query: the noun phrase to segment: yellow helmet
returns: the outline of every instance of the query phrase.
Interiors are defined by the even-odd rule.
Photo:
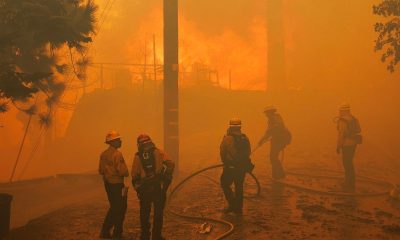
[[[120,139],[121,137],[121,135],[117,132],[113,130],[109,132],[106,136],[105,144],[106,143],[107,143],[113,140]]]
[[[351,109],[350,104],[346,103],[343,103],[339,106],[339,110],[342,111],[346,111]]]
[[[271,112],[272,111],[276,111],[277,109],[275,106],[271,105],[264,108],[264,113]]]
[[[238,118],[232,118],[229,122],[229,126],[232,127],[241,127],[242,123],[242,121]]]

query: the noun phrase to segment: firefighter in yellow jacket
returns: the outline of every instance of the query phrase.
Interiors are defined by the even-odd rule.
[[[345,103],[340,106],[339,111],[339,115],[337,123],[338,137],[336,150],[338,154],[342,154],[342,160],[345,172],[344,191],[355,192],[355,178],[356,178],[353,160],[355,153],[357,145],[362,143],[361,128],[358,119],[353,116],[350,111],[351,110],[350,105]]]
[[[173,172],[174,168],[174,164],[172,160],[168,159],[167,155],[161,150],[157,148],[149,136],[145,134],[141,134],[137,139],[138,152],[135,155],[131,173],[132,179],[132,183],[137,193],[140,203],[141,240],[149,240],[151,234],[151,239],[156,240],[162,240],[163,215],[166,198],[166,192],[172,181]],[[154,212],[152,232],[150,234],[150,214],[152,206],[154,207]]]
[[[273,179],[281,179],[285,177],[285,172],[282,163],[279,158],[280,154],[291,141],[291,135],[290,131],[286,128],[283,120],[280,114],[277,113],[277,108],[273,106],[269,106],[264,109],[264,113],[268,120],[268,127],[264,135],[258,143],[258,147],[262,146],[266,142],[270,140],[271,142],[270,155],[270,159],[272,171],[272,175]]]
[[[103,176],[104,184],[107,195],[109,201],[110,207],[105,218],[100,236],[102,238],[111,238],[120,239],[123,231],[123,223],[126,210],[126,197],[123,196],[124,184],[124,177],[128,177],[129,173],[122,154],[118,149],[121,147],[122,143],[120,135],[116,131],[112,131],[107,134],[105,143],[109,144],[109,148],[102,153],[100,157],[99,168],[99,173]],[[113,227],[113,236],[111,236],[110,232]]]
[[[251,149],[249,140],[247,136],[241,132],[241,120],[236,118],[230,119],[230,125],[227,133],[222,140],[220,147],[220,156],[223,163],[223,172],[220,179],[221,185],[226,199],[228,203],[228,207],[224,211],[228,213],[232,212],[241,216],[243,205],[243,187],[246,171],[252,172],[254,166],[252,164],[250,159]],[[233,192],[231,188],[232,183],[234,185],[235,191]]]

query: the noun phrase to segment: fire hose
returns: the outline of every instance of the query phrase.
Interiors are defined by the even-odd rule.
[[[180,213],[174,211],[169,208],[167,208],[167,212],[171,215],[183,218],[194,220],[209,221],[223,224],[224,225],[228,226],[229,230],[216,237],[215,240],[218,240],[223,239],[233,233],[234,229],[234,225],[230,222],[225,220],[208,217],[193,216]],[[185,178],[174,187],[171,191],[168,197],[167,202],[167,206],[168,206],[174,196],[181,188],[184,184],[192,178],[200,174],[209,170],[224,167],[222,166],[224,165],[220,164],[218,165],[214,165],[200,170],[193,173],[187,177]],[[253,173],[248,173],[254,180],[257,186],[257,191],[256,196],[260,195],[261,190],[261,186],[258,180]]]
[[[301,191],[306,192],[314,193],[322,195],[338,196],[349,197],[371,197],[384,196],[390,194],[390,189],[377,192],[359,193],[346,192],[332,191],[327,191],[315,189],[289,183],[282,180],[275,180],[271,179],[272,181],[277,182],[287,187],[293,188]],[[342,179],[343,177],[338,175],[336,176],[332,176],[314,175],[294,172],[292,171],[285,172],[289,175],[319,179]],[[389,187],[393,187],[396,185],[389,182],[368,177],[359,175],[358,177],[358,181],[361,181],[376,184],[383,186]],[[318,169],[318,171],[322,171],[340,174],[341,173],[333,170],[322,169]]]
[[[367,197],[384,196],[390,194],[390,190],[383,191],[371,193],[352,193],[348,192],[328,191],[320,190],[297,185],[293,184],[280,180],[274,179],[270,177],[269,180],[272,182],[280,183],[281,185],[292,188],[302,191],[307,192],[323,195],[356,197]],[[392,187],[396,187],[396,185],[392,183],[364,176],[358,176],[359,180],[366,182],[383,185]],[[314,178],[319,179],[317,178],[334,179],[342,179],[342,176],[329,176],[313,175],[297,173],[292,171],[286,171],[286,174],[296,176],[300,176]],[[315,170],[329,172],[339,174],[342,172],[335,171],[330,169],[329,170],[325,169],[313,169]],[[284,160],[284,149],[282,149],[281,164]],[[251,155],[261,147],[261,144],[252,151]]]
[[[170,193],[167,200],[167,213],[171,215],[183,218],[194,220],[209,221],[219,223],[228,226],[229,230],[221,234],[214,239],[217,240],[223,239],[233,233],[235,226],[230,222],[222,219],[218,219],[209,217],[194,216],[176,212],[172,210],[168,207],[176,193],[182,188],[184,184],[194,177],[209,170],[215,169],[224,167],[220,164],[218,165],[214,165],[197,171],[186,177],[173,188]],[[384,196],[389,194],[390,190],[372,193],[358,193],[336,192],[319,190],[298,185],[289,183],[282,180],[275,180],[271,178],[269,179],[273,182],[276,182],[284,186],[296,189],[301,191],[313,193],[323,195],[338,196],[349,197],[369,197]],[[341,176],[328,176],[314,175],[299,173],[288,171],[287,174],[297,176],[316,178],[335,179],[341,178]],[[393,186],[393,184],[385,181],[374,179],[369,177],[359,176],[359,180],[367,182],[372,183],[388,186]],[[259,196],[261,191],[261,187],[259,182],[253,173],[248,173],[254,180],[257,186],[257,191],[256,196]],[[340,173],[332,170],[325,170],[319,169],[319,171],[327,171],[336,173]]]

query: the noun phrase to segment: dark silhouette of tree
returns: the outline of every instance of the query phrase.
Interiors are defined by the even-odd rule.
[[[75,75],[79,78],[84,78],[83,74],[75,69],[87,63],[85,48],[91,40],[91,36],[94,32],[96,6],[92,0],[0,0],[0,101],[0,112],[8,111],[8,102],[17,106],[16,102],[34,102],[38,95],[45,96],[48,113],[53,104],[57,102],[65,89],[66,75],[73,70]],[[57,55],[62,49],[72,54],[72,49],[80,56],[76,58],[71,55],[71,59]],[[35,112],[36,107],[32,106],[23,110],[29,113]],[[74,62],[70,63],[72,58]]]
[[[379,4],[373,6],[373,13],[379,16],[383,17],[388,20],[385,23],[379,22],[375,24],[375,31],[379,34],[377,39],[375,42],[375,51],[382,51],[384,52],[381,58],[382,62],[388,61],[388,65],[387,68],[390,72],[394,72],[395,67],[400,60],[400,0],[384,0]]]

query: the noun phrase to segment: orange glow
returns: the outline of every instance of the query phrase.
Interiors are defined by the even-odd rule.
[[[180,67],[181,71],[188,72],[194,71],[193,64],[202,64],[218,72],[220,77],[220,86],[227,89],[229,85],[229,71],[232,71],[232,89],[262,90],[266,88],[266,61],[267,51],[265,23],[264,19],[255,16],[248,30],[248,36],[242,36],[231,29],[225,29],[221,34],[215,35],[210,35],[201,31],[196,27],[196,23],[189,21],[181,14],[179,18],[180,29],[179,38]],[[129,62],[144,63],[145,52],[144,47],[147,41],[146,55],[147,53],[147,64],[153,64],[152,33],[157,36],[157,45],[156,49],[157,63],[162,63],[163,56],[162,37],[162,9],[158,7],[151,11],[146,18],[142,20],[137,31],[133,35],[129,37],[129,44],[126,51]],[[181,81],[182,86],[189,84],[184,77]]]
[[[372,14],[371,7],[375,0],[363,0],[351,1],[343,8],[343,1],[284,0],[284,21],[286,73],[288,90],[312,101],[321,102],[314,112],[326,111],[325,106],[332,107],[334,101],[353,100],[359,103],[369,103],[359,107],[361,112],[367,117],[391,115],[390,126],[396,126],[397,116],[392,108],[383,110],[379,107],[399,102],[396,94],[399,90],[399,70],[392,75],[385,70],[386,66],[379,61],[380,54],[374,52],[373,47],[376,36],[372,26],[378,19]],[[184,89],[197,85],[195,73],[198,66],[217,72],[219,77],[219,86],[226,90],[229,86],[229,70],[232,74],[232,90],[267,90],[267,38],[265,1],[256,0],[237,2],[222,0],[217,2],[207,1],[182,1],[179,15],[180,23],[180,86]],[[92,63],[127,63],[144,64],[144,55],[149,66],[146,77],[143,77],[143,67],[105,65],[103,70],[104,90],[111,90],[121,79],[133,82],[130,89],[140,90],[144,78],[150,81],[153,77],[153,33],[156,39],[156,48],[157,64],[161,65],[163,61],[163,46],[162,1],[155,0],[141,1],[116,1],[104,24],[98,23],[101,28],[90,47],[89,56]],[[0,168],[0,179],[7,179],[16,156],[26,121],[26,117],[17,116],[17,111],[13,109],[8,113],[0,116],[0,121],[5,125],[0,130],[0,150],[2,163],[4,167]],[[88,69],[86,83],[75,79],[63,98],[63,102],[72,105],[81,104],[86,97],[91,98],[93,93],[99,94],[102,75],[100,65],[92,64]],[[54,119],[55,123],[44,138],[46,142],[63,139],[70,130],[70,121],[72,117],[79,119],[82,113],[59,107]],[[21,164],[25,161],[38,137],[39,124],[35,119],[32,133],[28,134],[26,149]],[[396,131],[380,131],[378,120],[371,120],[369,128],[381,139],[395,139]],[[252,100],[245,104],[258,113],[268,100]],[[157,79],[158,85],[146,84],[147,89],[161,87],[162,74],[159,66]],[[276,103],[285,102],[303,111],[303,107],[288,99],[277,99]],[[257,127],[263,128],[264,123],[259,115],[248,118],[259,120]],[[41,160],[41,154],[46,153],[49,149],[39,148],[36,161]],[[40,176],[39,169],[27,173],[26,177]],[[241,110],[236,108],[223,116],[237,114]],[[100,5],[99,17],[104,7],[105,1],[97,1]],[[293,111],[292,116],[297,119],[300,112]],[[208,76],[201,76],[200,80],[208,81]],[[67,53],[59,53],[61,57],[69,57]],[[262,130],[254,128],[254,136]],[[210,79],[216,83],[215,73]],[[244,104],[237,99],[236,105]],[[45,159],[41,162],[52,161],[52,159]],[[96,105],[95,108],[101,110],[101,106]],[[216,122],[221,120],[209,119]],[[261,92],[267,96],[268,92]],[[370,105],[374,106],[373,112]]]

